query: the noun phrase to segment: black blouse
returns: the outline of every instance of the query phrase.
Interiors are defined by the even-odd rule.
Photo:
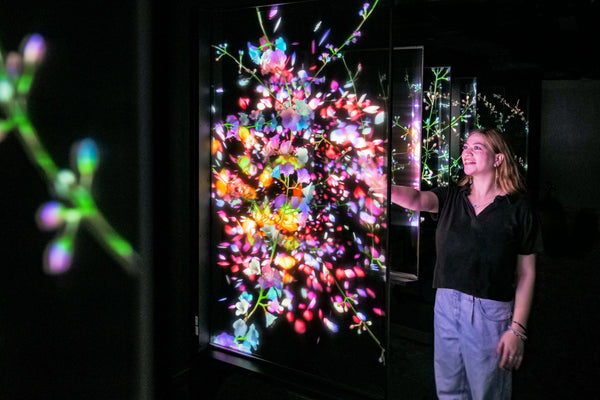
[[[517,257],[542,251],[541,238],[538,221],[526,199],[514,195],[499,196],[476,216],[468,197],[468,188],[452,188],[444,187],[433,189],[439,200],[439,211],[434,217],[438,219],[436,234],[436,244],[437,256],[433,282],[434,288],[450,288],[478,297],[501,301],[511,301],[514,297]]]

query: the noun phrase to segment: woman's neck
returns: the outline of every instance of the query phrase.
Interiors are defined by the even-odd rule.
[[[498,185],[497,186],[493,177],[488,178],[482,177],[474,177],[470,187],[471,195],[477,198],[484,198],[501,194],[501,190]]]

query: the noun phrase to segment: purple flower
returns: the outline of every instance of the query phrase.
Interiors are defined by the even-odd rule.
[[[281,115],[282,124],[284,128],[289,129],[293,131],[297,131],[297,125],[300,120],[300,116],[298,114],[293,108],[287,108],[281,112],[280,117]]]
[[[298,180],[299,183],[310,183],[311,181],[310,173],[304,168],[300,168],[302,169],[297,170]]]
[[[292,164],[288,163],[287,163],[280,166],[280,171],[284,176],[288,176],[292,174],[294,172],[295,168]]]

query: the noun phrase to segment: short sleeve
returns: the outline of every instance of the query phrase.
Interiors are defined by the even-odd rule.
[[[431,192],[435,194],[437,196],[439,204],[437,213],[430,213],[431,216],[433,220],[437,221],[439,214],[440,214],[447,203],[447,201],[449,194],[449,190],[451,190],[447,187],[436,187],[431,190]]]
[[[519,254],[526,255],[528,254],[539,253],[543,251],[543,246],[540,223],[537,215],[533,210],[530,205],[524,202],[522,212],[522,236],[519,250]]]

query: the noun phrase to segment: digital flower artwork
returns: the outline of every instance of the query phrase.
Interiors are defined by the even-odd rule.
[[[224,76],[223,80],[237,80],[235,103],[222,106],[229,111],[212,127],[212,188],[213,208],[222,235],[217,245],[216,264],[235,296],[227,296],[219,300],[231,317],[231,327],[212,336],[213,344],[252,354],[260,350],[264,330],[279,324],[288,324],[296,335],[304,335],[317,324],[331,333],[354,332],[372,340],[380,350],[379,359],[384,362],[383,330],[377,328],[385,316],[385,302],[382,295],[386,268],[385,241],[387,211],[385,199],[375,194],[372,187],[385,187],[387,158],[386,111],[383,102],[361,91],[359,79],[362,65],[347,65],[342,51],[360,38],[361,28],[377,6],[377,1],[359,9],[360,22],[342,45],[337,47],[327,43],[329,32],[318,22],[313,30],[321,36],[310,43],[293,43],[278,33],[281,17],[277,6],[269,9],[268,18],[276,27],[267,35],[261,9],[256,10],[263,35],[248,42],[247,48],[232,50],[224,43],[215,46],[217,62],[231,62],[237,66],[239,74],[233,77]],[[348,79],[328,78],[325,72],[333,65],[341,68]],[[215,95],[218,99],[227,90],[217,86]],[[310,54],[310,60],[301,60],[299,54]],[[309,51],[295,52],[303,44]]]

